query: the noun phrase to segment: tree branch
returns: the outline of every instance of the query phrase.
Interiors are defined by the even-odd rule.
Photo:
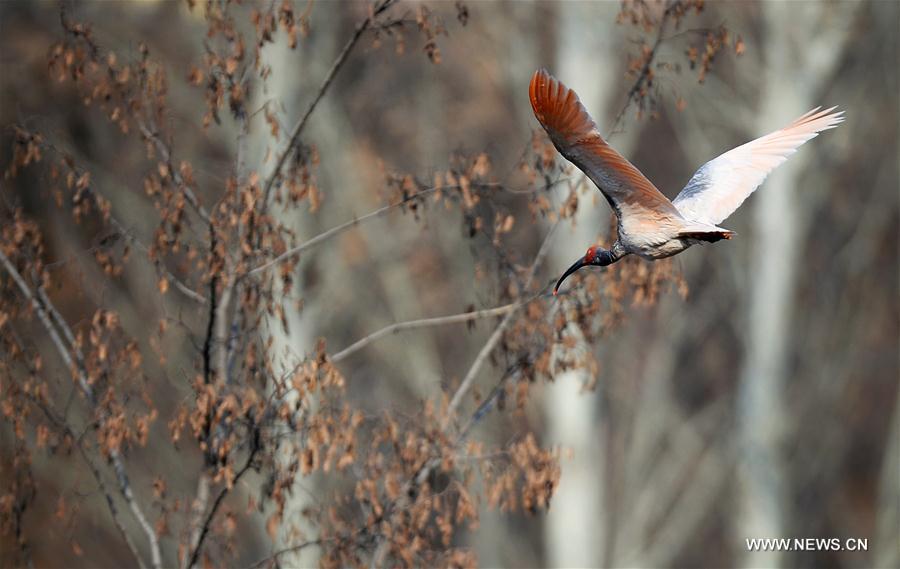
[[[323,539],[317,539],[300,543],[296,545],[283,548],[260,560],[247,567],[247,569],[256,569],[263,566],[268,563],[273,561],[277,562],[278,558],[283,555],[296,552],[311,546],[321,545],[324,541]],[[277,568],[279,565],[275,564]]]
[[[673,2],[667,2],[666,7],[661,17],[656,38],[650,52],[646,57],[646,60],[640,70],[637,79],[627,93],[626,100],[623,106],[616,116],[610,128],[610,135],[614,134],[618,126],[624,115],[650,75],[651,68],[656,56],[658,49],[665,40],[671,38],[665,38],[664,34],[668,21],[672,14]]]
[[[166,268],[161,259],[152,262],[159,272],[163,273],[176,289],[191,300],[200,304],[206,304],[206,298],[192,289]],[[110,210],[106,220],[112,227],[118,235],[124,237],[126,241],[134,245],[149,257],[149,248],[136,236],[130,231],[114,216]],[[69,164],[71,156],[67,151],[60,148],[54,144],[46,141],[41,141],[40,146],[62,158],[72,173],[79,177],[88,171]],[[103,211],[104,205],[101,201],[101,192],[96,189],[96,184],[88,183],[86,190],[88,194],[93,200],[94,204],[98,211]],[[107,203],[111,203],[108,198],[102,197]]]
[[[340,351],[330,357],[332,362],[336,363],[346,358],[376,341],[386,336],[407,330],[465,322],[502,315],[516,309],[533,298],[527,300],[512,303],[499,307],[439,317],[434,317],[395,323],[366,336]]]
[[[261,264],[245,273],[241,278],[257,274],[300,253],[340,234],[362,223],[382,217],[394,209],[414,201],[425,196],[439,191],[450,190],[457,190],[462,187],[457,184],[427,188],[406,197],[395,203],[387,205],[357,218],[352,219],[311,238],[305,242],[288,250],[274,258]],[[516,190],[503,188],[501,184],[492,182],[470,184],[474,187],[489,188],[501,188],[510,193],[517,194],[530,194],[535,192],[528,190]],[[559,184],[570,180],[570,178],[561,178],[550,183],[540,189],[549,189]]]
[[[474,382],[478,372],[486,359],[496,346],[505,331],[511,324],[514,316],[527,301],[522,301],[512,307],[479,353],[469,371],[452,398],[441,426],[442,430],[446,432],[450,426],[450,420]],[[442,461],[438,456],[425,463],[413,478],[406,482],[399,498],[388,507],[383,519],[402,509],[411,498],[413,491],[424,483],[432,471]],[[527,290],[530,286],[538,268],[549,250],[549,245],[560,221],[558,219],[546,236],[528,272],[523,290]],[[372,568],[383,566],[388,551],[387,542],[384,538],[384,533],[379,533],[376,539],[376,547],[370,564]],[[466,427],[466,433],[470,426],[486,409],[482,404],[474,413]],[[457,436],[457,444],[463,440],[464,436]],[[502,385],[502,380],[495,391]],[[496,394],[492,393],[491,400]],[[540,293],[533,297],[539,297]]]
[[[25,396],[37,407],[41,410],[51,423],[64,434],[72,440],[97,483],[98,489],[104,496],[114,524],[134,557],[139,569],[145,569],[146,565],[131,537],[127,532],[120,518],[115,502],[104,481],[101,472],[90,457],[83,445],[81,439],[69,426],[63,419],[55,415],[53,411],[45,405],[32,393],[29,393]]]
[[[310,239],[299,245],[288,250],[274,258],[252,269],[242,276],[249,276],[257,274],[302,252],[342,233],[354,227],[363,222],[368,221],[384,216],[395,208],[414,201],[426,195],[440,190],[459,189],[459,185],[449,185],[430,188],[420,191],[397,202],[383,207],[357,218],[350,220],[332,228]]]
[[[299,142],[299,138],[309,118],[331,84],[334,78],[346,61],[349,55],[361,37],[364,31],[371,25],[375,18],[389,8],[396,0],[383,0],[376,5],[370,15],[358,25],[353,35],[348,41],[343,48],[327,74],[314,99],[301,118],[293,128],[286,147],[279,156],[275,166],[264,185],[263,202],[264,206],[268,203],[271,190],[280,176],[287,159]]]
[[[250,469],[259,450],[258,431],[252,435],[251,448],[250,453],[245,464],[235,476],[231,483],[222,488],[215,500],[199,531],[196,541],[192,546],[189,562],[185,567],[190,568],[195,566],[198,560],[204,541],[210,530],[212,522],[220,506],[231,489]]]
[[[505,385],[508,380],[517,374],[522,368],[518,365],[514,365],[499,379],[488,395],[476,409],[469,418],[465,425],[459,431],[456,442],[457,446],[465,441],[470,431],[490,409],[494,402],[503,390]]]
[[[189,299],[199,304],[205,304],[207,300],[203,295],[195,291],[186,284],[165,267],[162,259],[154,263],[157,267],[173,285],[176,289]],[[135,245],[143,252],[149,256],[149,248],[135,236],[130,233],[118,220],[111,216],[109,220],[118,233],[122,234],[127,240]]]
[[[210,218],[209,214],[193,192],[187,185],[178,170],[174,168],[171,152],[168,146],[159,135],[154,124],[149,125],[142,121],[138,120],[138,125],[141,132],[147,139],[153,143],[162,160],[166,165],[173,180],[177,184],[184,194],[188,202],[201,218],[201,219],[209,224]]]
[[[466,375],[454,394],[448,406],[446,415],[444,419],[444,427],[446,428],[463,399],[470,389],[482,366],[488,357],[499,342],[503,334],[511,324],[518,310],[524,303],[520,303],[516,308],[510,310],[480,351]],[[523,289],[527,290],[531,284],[538,268],[549,250],[549,246],[559,221],[557,221],[547,234],[529,270]]]
[[[49,335],[60,356],[69,369],[75,372],[78,384],[88,400],[97,410],[100,420],[93,424],[95,430],[107,421],[107,412],[98,403],[96,395],[88,380],[87,374],[83,364],[83,356],[76,345],[69,346],[77,356],[75,362],[51,319],[50,313],[60,315],[45,296],[41,300],[33,294],[29,286],[5,253],[0,248],[0,262],[16,284],[27,301],[31,304]],[[109,449],[109,455],[119,486],[120,492],[146,535],[150,545],[153,568],[160,569],[162,565],[161,551],[155,531],[146,518],[132,491],[130,481],[119,451],[115,449]],[[60,316],[57,323],[67,338],[74,337],[68,325]],[[45,300],[48,304],[44,305]]]

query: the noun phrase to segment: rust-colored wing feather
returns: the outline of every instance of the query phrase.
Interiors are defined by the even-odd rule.
[[[534,113],[560,153],[584,172],[599,188],[619,216],[627,206],[638,207],[669,216],[680,217],[676,208],[639,170],[604,141],[595,124],[575,93],[553,77],[545,69],[540,69],[534,75],[530,83],[529,94]]]

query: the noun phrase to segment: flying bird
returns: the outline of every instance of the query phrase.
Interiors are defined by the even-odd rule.
[[[529,87],[530,100],[535,115],[559,152],[587,175],[601,191],[617,217],[618,238],[609,251],[593,246],[561,276],[554,289],[554,295],[569,275],[586,266],[607,266],[630,254],[635,254],[649,260],[662,259],[679,253],[695,244],[733,238],[735,232],[717,226],[734,212],[777,166],[783,163],[801,145],[824,131],[835,127],[843,121],[843,112],[834,112],[836,107],[824,110],[814,109],[801,116],[788,126],[733,149],[708,162],[697,171],[673,201],[669,200],[632,164],[604,141],[595,124],[576,94],[541,68],[534,74]]]

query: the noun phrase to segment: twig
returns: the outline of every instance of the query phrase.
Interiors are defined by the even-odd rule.
[[[86,451],[78,438],[73,436],[79,451],[96,481],[99,489],[105,498],[114,523],[130,551],[135,558],[140,569],[145,569],[146,565],[130,535],[127,532],[119,517],[118,510],[111,495],[107,489],[100,472],[96,465],[92,462]]]
[[[307,541],[296,545],[283,548],[260,560],[247,567],[246,569],[255,569],[273,561],[277,561],[280,556],[299,551],[308,547],[320,545],[325,541],[322,538],[314,540]]]
[[[488,411],[503,390],[507,381],[517,374],[515,373],[520,370],[519,366],[513,366],[500,378],[488,396],[478,407],[472,414],[466,424],[459,430],[459,434],[456,441],[458,447],[467,437],[472,428],[478,423]]]
[[[78,361],[74,361],[52,321],[49,312],[58,313],[46,297],[47,306],[43,305],[44,300],[35,297],[27,283],[4,252],[0,248],[0,262],[17,285],[23,295],[31,304],[48,333],[60,356],[69,369],[75,371],[80,388],[92,405],[97,409],[99,421],[94,424],[94,428],[98,428],[107,421],[107,412],[98,403],[96,395],[88,381],[87,372],[82,364],[83,356],[76,345],[71,346]],[[109,455],[122,495],[139,524],[147,536],[150,545],[153,568],[160,569],[162,564],[160,547],[155,531],[149,523],[134,496],[128,475],[118,450],[110,448]],[[74,337],[68,325],[61,318],[57,324],[67,337]]]
[[[205,305],[206,298],[192,289],[165,267],[162,261],[158,260],[153,262],[158,271],[164,274],[177,290],[193,301]],[[117,234],[122,236],[125,240],[134,245],[149,257],[149,248],[136,236],[121,223],[110,211],[106,221],[110,224]],[[63,158],[67,164],[71,156],[68,152],[49,142],[43,141],[39,144],[42,148]],[[89,183],[86,189],[88,194],[93,200],[98,211],[103,211],[104,205],[101,201],[100,193],[93,184]],[[84,174],[85,170],[69,165],[70,170],[79,177]]]
[[[186,284],[165,267],[162,261],[160,260],[154,263],[157,267],[166,277],[178,291],[191,300],[199,304],[205,304],[207,300],[203,295],[195,291]],[[127,240],[134,244],[145,253],[149,255],[149,248],[142,242],[125,230],[117,220],[110,218],[110,220],[119,232],[123,234]]]
[[[195,564],[195,558],[198,554],[200,544],[204,534],[202,521],[209,500],[210,480],[206,463],[201,469],[200,475],[195,492],[195,497],[191,504],[191,515],[189,525],[188,547],[184,549],[183,556],[181,560],[181,568],[187,569]]]
[[[223,360],[227,360],[225,341],[224,337],[227,332],[226,314],[234,281],[230,272],[227,276],[221,297],[218,292],[218,287],[221,277],[214,272],[211,276],[209,285],[210,295],[202,353],[203,369],[203,382],[210,385],[216,377],[220,382],[223,378],[224,367]],[[213,442],[212,419],[213,407],[207,410],[202,435],[206,445],[203,465],[198,479],[189,527],[188,547],[184,550],[180,565],[186,569],[193,565],[205,532],[201,524],[209,497],[210,475],[208,471],[215,462],[216,451]],[[209,251],[211,256],[215,254],[218,242],[215,224],[211,219],[208,226],[209,234]],[[214,360],[214,353],[218,355]]]
[[[310,239],[299,245],[288,250],[274,258],[248,271],[244,276],[249,276],[257,274],[302,252],[342,233],[354,227],[363,222],[382,217],[393,209],[411,202],[424,196],[441,190],[458,189],[459,185],[452,185],[428,188],[406,197],[395,203],[383,207],[357,218],[350,220],[332,228]]]
[[[215,370],[219,381],[221,382],[228,383],[227,371],[228,351],[228,334],[229,322],[227,317],[231,299],[236,281],[232,270],[226,279],[218,306],[216,307],[217,313],[215,320],[215,342],[217,349],[217,354]]]
[[[66,325],[64,320],[59,312],[51,302],[45,291],[44,287],[39,285],[36,288],[40,303],[45,307],[55,323],[63,332],[70,346],[75,346],[75,339],[70,328]],[[75,353],[76,358],[80,365],[83,365],[83,356],[80,350],[76,350]]]
[[[237,473],[230,484],[221,489],[214,502],[200,529],[199,534],[196,539],[196,543],[192,547],[192,551],[189,562],[186,566],[188,569],[194,567],[198,560],[204,541],[210,530],[212,522],[221,504],[231,488],[249,471],[259,450],[258,432],[253,434],[250,453],[245,464]]]
[[[452,398],[441,426],[441,430],[445,432],[450,428],[450,420],[464,397],[471,387],[477,374],[487,357],[496,346],[505,331],[510,325],[516,313],[527,301],[519,303],[510,310],[479,353],[469,371]],[[416,489],[422,485],[431,473],[441,462],[440,458],[432,458],[423,465],[416,475],[406,482],[399,498],[390,506],[388,511],[384,514],[383,519],[404,508]],[[549,250],[549,245],[559,221],[558,219],[546,236],[529,270],[523,289],[527,290],[530,286],[538,268]],[[382,567],[388,550],[384,534],[380,533],[376,538],[376,545],[370,565],[371,568]],[[474,417],[485,411],[481,405],[472,416]],[[470,419],[466,427],[466,432],[470,426],[476,419]],[[464,437],[458,435],[457,443],[461,442]]]
[[[163,260],[158,260],[153,263],[160,272],[162,272],[178,291],[191,300],[199,304],[205,304],[207,299],[203,295],[198,293],[192,289],[164,266]],[[123,236],[128,242],[133,244],[145,254],[149,257],[150,250],[146,245],[128,230],[114,217],[111,214],[108,220],[117,233]]]
[[[203,378],[205,383],[210,383],[212,378],[212,358],[214,333],[218,302],[217,301],[218,275],[212,273],[209,286],[210,298],[206,327],[202,352],[203,368]],[[216,246],[215,228],[210,224],[210,251],[214,251]]]
[[[616,116],[610,128],[610,135],[614,134],[622,118],[634,99],[635,95],[640,91],[648,77],[658,49],[665,40],[664,33],[668,20],[672,13],[673,2],[668,2],[661,18],[656,38],[650,52],[649,52],[635,82],[629,90],[627,94],[625,103]]]
[[[228,337],[228,326],[227,313],[235,282],[233,270],[228,272],[218,303],[216,289],[218,278],[213,278],[211,284],[211,302],[203,350],[205,382],[210,383],[215,379],[218,384],[227,383]],[[211,408],[207,413],[204,435],[207,444],[206,459],[198,481],[193,508],[193,514],[190,524],[189,548],[185,552],[181,567],[189,568],[194,565],[210,522],[226,492],[224,488],[214,503],[206,523],[201,524],[209,499],[210,469],[217,451],[218,433],[212,433],[212,412]],[[255,449],[244,468],[239,475],[243,475],[253,458]],[[211,242],[215,245],[215,237]]]
[[[448,406],[446,415],[444,419],[444,427],[446,428],[463,399],[470,389],[482,366],[488,357],[499,342],[507,328],[511,325],[514,317],[521,305],[519,305],[508,313],[476,357],[471,367],[453,396]],[[529,289],[537,270],[549,250],[549,245],[559,221],[557,221],[547,234],[530,268],[524,286],[524,290]]]
[[[236,272],[226,256],[223,260],[225,276],[213,275],[210,284],[210,302],[203,348],[204,376],[206,383],[211,383],[214,377],[218,385],[229,383],[229,356],[232,343],[228,335],[229,327],[228,311],[237,281]],[[217,443],[226,437],[232,427],[219,423],[214,434],[210,426],[212,422],[212,410],[207,412],[204,434],[207,448],[206,457],[197,484],[192,510],[188,543],[181,560],[182,568],[195,566],[211,523],[222,501],[230,488],[230,484],[221,490],[204,521],[204,517],[210,497],[210,478],[213,465],[213,458],[217,453]],[[250,120],[243,105],[237,113],[240,123],[234,162],[234,178],[240,186],[245,180],[247,140],[250,129]],[[209,220],[210,257],[215,254],[218,238],[213,220]],[[254,438],[253,447],[245,467],[239,472],[234,481],[238,480],[250,466],[258,447]],[[244,225],[242,219],[237,226],[237,242],[241,243],[244,233]],[[251,66],[245,65],[239,81],[242,85]],[[217,292],[220,279],[224,281],[221,293]],[[235,87],[234,80],[228,76],[229,83]]]
[[[330,229],[285,252],[270,260],[265,262],[243,274],[241,278],[257,274],[300,253],[342,233],[362,223],[382,217],[394,209],[414,201],[425,196],[439,191],[461,189],[457,183],[452,185],[438,186],[427,188],[405,197],[395,203],[384,206],[360,217],[356,217]],[[570,180],[570,178],[562,178],[553,181],[538,190],[515,190],[504,188],[498,183],[488,182],[470,184],[474,187],[490,188],[498,187],[509,193],[516,194],[531,194],[537,191],[548,189]]]
[[[209,215],[193,192],[185,183],[181,175],[174,167],[170,150],[167,144],[162,140],[158,134],[156,126],[151,120],[149,124],[136,115],[136,121],[140,131],[147,139],[153,143],[161,157],[166,164],[172,178],[181,189],[186,199],[204,221],[209,221]],[[85,41],[89,48],[91,57],[94,62],[100,62],[100,46],[87,34],[72,24],[67,17],[66,8],[66,0],[61,0],[60,5],[60,23],[66,32]],[[202,297],[181,282],[166,270],[167,274],[178,289],[194,300],[202,302]],[[122,234],[129,235],[123,229]],[[115,221],[113,225],[119,225]],[[128,98],[122,96],[123,100]]]
[[[178,170],[175,169],[172,161],[171,152],[168,146],[159,135],[156,130],[155,125],[149,125],[138,119],[138,125],[141,132],[144,136],[154,144],[163,161],[166,165],[173,180],[180,188],[188,202],[202,219],[209,224],[210,218],[209,214],[200,202],[194,193],[187,185]]]
[[[332,362],[336,363],[346,358],[376,341],[386,336],[407,330],[465,322],[502,315],[517,308],[528,300],[512,303],[499,307],[445,316],[420,319],[396,323],[385,327],[357,341],[330,357]]]
[[[49,421],[73,441],[96,481],[99,490],[104,496],[114,524],[134,557],[140,569],[145,569],[146,565],[135,544],[126,530],[120,518],[115,502],[106,485],[98,468],[88,454],[82,443],[80,438],[63,419],[58,417],[32,393],[25,394],[32,403],[42,411]]]
[[[263,205],[268,204],[270,193],[276,181],[280,176],[285,163],[299,141],[300,136],[309,118],[329,87],[337,73],[345,63],[349,55],[361,37],[363,33],[372,23],[375,18],[391,6],[396,0],[382,0],[381,4],[377,4],[370,15],[358,25],[353,35],[348,41],[343,48],[327,74],[314,99],[301,118],[293,128],[286,147],[279,156],[275,166],[265,183],[263,195]]]
[[[30,288],[24,279],[4,252],[0,248],[0,261],[27,300],[31,303],[43,325],[50,335],[52,341],[68,369],[78,371],[78,378],[82,389],[91,400],[95,399],[92,388],[83,376],[80,369],[76,367],[68,350],[59,334],[42,302],[34,296]],[[73,337],[69,329],[66,337]]]

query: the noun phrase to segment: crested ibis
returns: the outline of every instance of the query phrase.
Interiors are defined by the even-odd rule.
[[[834,112],[835,108],[811,110],[786,127],[739,146],[706,163],[693,176],[673,201],[668,199],[633,165],[615,150],[601,137],[596,125],[575,93],[541,68],[533,75],[529,90],[531,104],[535,115],[559,152],[587,175],[601,191],[617,217],[618,238],[608,251],[592,245],[559,279],[554,289],[554,296],[567,276],[586,266],[607,266],[630,254],[635,254],[649,260],[662,259],[679,253],[695,244],[733,238],[734,232],[718,226],[741,205],[773,169],[784,162],[801,145],[824,131],[835,127],[843,121],[843,112]]]

